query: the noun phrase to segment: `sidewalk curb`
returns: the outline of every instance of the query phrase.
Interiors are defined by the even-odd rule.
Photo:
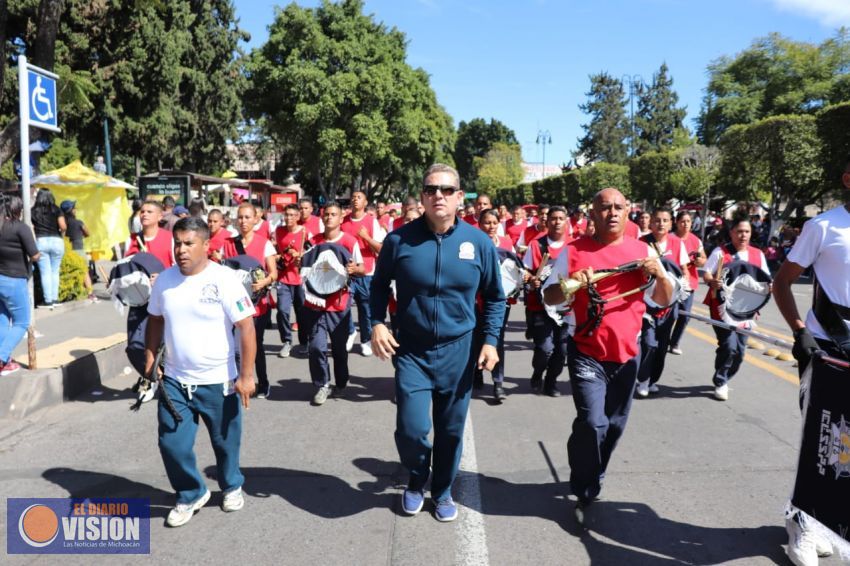
[[[129,366],[125,353],[126,341],[101,350],[89,353],[61,367],[29,371],[24,369],[5,377],[0,378],[0,418],[21,419],[37,410],[69,401],[101,385],[104,381],[109,380],[123,373],[125,368]]]

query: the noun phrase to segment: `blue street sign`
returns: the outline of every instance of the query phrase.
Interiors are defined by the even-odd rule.
[[[28,86],[29,124],[34,127],[45,127],[55,130],[58,126],[57,113],[56,80],[28,68]]]

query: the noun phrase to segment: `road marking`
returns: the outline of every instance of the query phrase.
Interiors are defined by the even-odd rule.
[[[463,447],[457,484],[459,500],[463,502],[464,506],[460,513],[459,524],[457,531],[460,538],[455,563],[459,565],[489,565],[489,557],[484,520],[481,510],[481,494],[471,413],[468,411],[463,438]]]
[[[764,370],[780,378],[796,385],[800,383],[797,375],[793,373],[787,372],[755,356],[749,354],[745,354],[744,360],[759,368]],[[689,334],[715,345],[717,344],[716,338],[694,329],[689,326],[685,329]]]

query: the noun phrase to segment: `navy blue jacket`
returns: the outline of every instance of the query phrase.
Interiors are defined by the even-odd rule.
[[[373,325],[384,323],[392,279],[396,281],[398,322],[402,344],[415,345],[422,347],[450,342],[466,335],[474,329],[476,320],[476,294],[480,293],[483,301],[483,327],[486,344],[496,346],[504,316],[505,298],[501,283],[498,254],[491,240],[482,231],[460,220],[445,234],[437,235],[430,230],[423,216],[387,234],[378,258],[371,286],[370,302]]]

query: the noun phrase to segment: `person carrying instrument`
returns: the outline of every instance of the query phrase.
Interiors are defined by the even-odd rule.
[[[203,420],[208,430],[216,459],[217,479],[223,494],[222,509],[226,512],[238,511],[244,507],[242,488],[244,478],[239,467],[242,422],[240,404],[247,410],[254,385],[252,370],[255,352],[254,327],[250,319],[255,310],[245,290],[231,270],[208,260],[209,230],[204,220],[191,217],[178,220],[174,226],[176,266],[162,272],[155,282],[148,307],[149,316],[145,352],[145,373],[153,373],[157,351],[165,338],[166,352],[162,388],[167,392],[178,418],[170,413],[161,395],[158,410],[159,448],[169,481],[177,496],[176,506],[168,513],[166,524],[171,527],[183,526],[210,499],[210,492],[197,468],[194,445],[199,419]],[[242,361],[237,369],[233,327],[239,330]]]
[[[125,259],[140,253],[148,253],[155,257],[161,264],[163,268],[170,268],[174,263],[172,232],[159,226],[163,216],[163,207],[160,202],[153,200],[146,200],[140,207],[139,218],[142,228],[139,233],[132,234],[125,245]],[[128,337],[125,352],[133,368],[145,377],[145,358],[144,353],[146,328],[148,315],[147,304],[128,307],[127,330]],[[158,382],[154,382],[142,398],[146,402],[152,399],[158,386]],[[155,283],[158,273],[150,275],[150,282],[151,286]]]
[[[774,281],[773,294],[778,308],[794,333],[793,355],[797,359],[801,382],[801,399],[805,422],[798,469],[792,503],[786,516],[786,529],[789,535],[787,554],[797,566],[817,566],[819,556],[827,556],[832,553],[831,544],[818,533],[811,515],[816,513],[819,523],[833,531],[831,538],[835,539],[842,525],[848,525],[846,506],[847,498],[846,477],[841,478],[830,464],[823,470],[823,425],[832,430],[842,430],[839,414],[848,415],[846,386],[849,370],[826,362],[816,355],[820,351],[837,358],[850,359],[850,223],[850,204],[844,204],[825,212],[806,222],[798,239],[779,270]],[[815,277],[813,305],[804,320],[800,315],[791,287],[792,283],[811,265]],[[841,177],[846,203],[850,202],[850,158]],[[842,452],[833,456],[833,461],[850,452],[845,441]],[[845,527],[841,543],[847,544]],[[839,439],[835,438],[833,446],[839,447]]]
[[[509,318],[511,305],[516,303],[516,298],[507,298],[505,312],[497,345],[497,353],[500,359],[495,365],[491,373],[494,384],[494,397],[497,403],[503,402],[507,396],[503,388],[505,359],[504,339],[506,326]],[[499,217],[497,211],[493,209],[489,209],[482,212],[479,218],[479,226],[490,239],[499,252],[513,255],[513,245],[510,236],[498,236]],[[480,295],[476,299],[476,346],[473,350],[479,349],[484,342],[482,309],[483,305]],[[475,367],[473,384],[475,389],[481,389],[484,385],[483,369]],[[527,272],[524,272],[524,280],[527,280]]]
[[[357,304],[361,346],[361,354],[367,357],[372,355],[371,341],[371,316],[369,310],[369,294],[377,256],[380,251],[386,234],[376,218],[365,211],[368,201],[365,191],[353,191],[351,199],[352,211],[342,223],[341,230],[357,240],[364,266],[364,274],[352,280],[350,288],[352,299]],[[346,345],[348,351],[352,349],[356,333],[353,320],[349,319],[349,333]]]
[[[319,301],[307,296],[302,313],[303,324],[308,341],[310,375],[316,390],[311,402],[317,406],[323,405],[331,394],[330,371],[327,355],[328,338],[330,339],[331,349],[334,365],[334,380],[336,393],[341,394],[349,382],[348,355],[346,344],[349,334],[351,311],[351,292],[347,285]],[[332,248],[341,248],[340,257],[348,260],[344,267],[349,277],[362,277],[365,271],[359,244],[357,239],[341,230],[343,209],[338,203],[330,202],[325,205],[323,212],[323,221],[324,231],[311,239],[313,253],[318,252],[321,246],[331,244]],[[302,280],[306,269],[302,262]]]
[[[722,320],[719,310],[720,302],[718,295],[723,286],[722,275],[723,270],[727,265],[736,260],[749,263],[769,275],[770,271],[764,254],[756,247],[749,245],[752,232],[750,222],[745,216],[732,221],[729,229],[730,243],[716,247],[709,256],[704,266],[705,270],[703,278],[709,288],[703,303],[709,306],[711,317],[716,320]],[[724,401],[728,400],[729,392],[728,383],[738,371],[745,355],[747,340],[746,335],[716,326],[712,326],[718,342],[715,359],[715,370],[712,380],[715,387],[714,396],[717,400]]]
[[[238,234],[228,239],[223,247],[223,257],[227,259],[242,255],[247,255],[257,260],[264,269],[262,276],[255,279],[252,285],[252,293],[263,293],[277,280],[277,272],[274,246],[259,232],[254,230],[255,225],[261,221],[253,204],[244,202],[237,207],[236,223]],[[254,333],[256,344],[255,370],[258,382],[257,393],[258,398],[267,399],[271,391],[264,351],[264,332],[271,319],[269,295],[265,292],[254,306],[253,320],[255,329]]]
[[[688,281],[685,300],[680,302],[678,306],[678,312],[690,312],[693,304],[694,295],[699,283],[698,269],[706,263],[706,257],[702,242],[692,231],[692,221],[690,213],[685,210],[680,210],[676,216],[676,229],[675,234],[683,243],[689,259],[686,269]],[[680,341],[689,320],[688,316],[677,314],[670,340],[670,353],[681,356]]]
[[[651,393],[656,393],[660,390],[657,385],[665,366],[665,360],[673,324],[675,320],[675,304],[673,308],[648,309],[643,318],[641,337],[641,354],[636,391],[637,397],[646,398]],[[672,211],[668,208],[658,208],[651,214],[650,233],[640,238],[654,249],[664,263],[670,262],[671,272],[678,271],[680,275],[689,261],[684,244],[676,235],[670,233],[672,226]]]
[[[549,205],[545,204],[540,204],[538,208],[538,212],[535,223],[531,224],[522,234],[516,244],[517,253],[522,257],[526,252],[531,241],[539,237],[543,237],[548,231],[546,223],[548,219]]]
[[[595,228],[593,235],[572,241],[555,263],[552,274],[544,285],[545,304],[556,306],[568,302],[561,283],[566,276],[584,288],[572,295],[572,313],[574,329],[567,341],[567,359],[573,398],[577,413],[567,447],[570,467],[570,486],[577,499],[576,518],[581,523],[587,508],[599,495],[611,455],[626,426],[636,382],[640,353],[638,341],[642,318],[647,305],[665,307],[673,303],[678,282],[668,275],[648,244],[624,235],[628,211],[627,200],[616,188],[607,188],[597,193],[592,201],[591,220]],[[595,270],[612,269],[629,263],[632,269],[601,279],[593,274]]]
[[[383,361],[395,357],[397,412],[395,438],[401,462],[411,475],[402,497],[402,510],[409,515],[416,515],[424,505],[424,491],[433,467],[431,492],[436,520],[443,522],[455,520],[459,512],[450,492],[460,463],[464,430],[472,388],[473,371],[475,366],[491,372],[498,359],[496,348],[504,316],[505,298],[500,281],[498,255],[495,247],[483,232],[458,219],[455,213],[463,197],[457,170],[444,164],[434,164],[425,171],[421,197],[425,215],[388,235],[378,259],[371,295],[373,324],[372,343],[375,354]],[[384,323],[393,278],[396,282],[400,336],[397,342]],[[481,293],[484,343],[477,352],[473,347],[475,320],[475,297]],[[433,447],[429,440],[433,416]]]
[[[300,260],[305,248],[313,236],[308,229],[298,223],[300,213],[296,204],[287,204],[284,210],[284,224],[275,228],[275,243],[279,258],[278,263],[278,279],[276,287],[277,309],[277,324],[282,345],[277,357],[285,358],[290,356],[292,345],[292,325],[290,321],[290,310],[294,308],[296,321],[298,325],[298,341],[300,346],[305,346],[307,342],[306,335],[301,322],[304,297],[300,272]]]
[[[211,209],[208,215],[207,221],[210,231],[209,258],[217,263],[221,263],[223,256],[223,249],[226,242],[231,236],[230,232],[225,227],[225,221],[223,213],[218,209]]]
[[[526,307],[528,314],[527,318],[534,349],[530,384],[532,391],[552,397],[561,396],[556,382],[563,370],[566,357],[566,340],[568,328],[561,320],[555,320],[546,310],[540,294],[541,285],[547,278],[553,265],[565,248],[569,239],[567,233],[569,220],[566,209],[560,206],[552,206],[549,210],[547,222],[547,235],[531,241],[523,259],[524,266],[535,275],[529,280],[530,289],[527,296]]]

